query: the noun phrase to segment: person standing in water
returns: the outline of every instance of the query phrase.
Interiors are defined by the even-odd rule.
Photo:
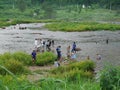
[[[110,39],[106,39],[106,44],[108,44],[109,40]]]
[[[72,47],[72,52],[76,52],[76,43],[74,41]]]
[[[61,61],[62,54],[61,53],[61,46],[59,46],[56,48],[57,56],[57,60],[60,61]]]

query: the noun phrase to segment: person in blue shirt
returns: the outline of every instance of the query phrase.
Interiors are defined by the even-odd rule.
[[[61,60],[62,55],[61,54],[61,46],[59,46],[56,48],[57,56],[57,60]]]
[[[33,62],[34,64],[36,61],[36,51],[34,49],[33,52],[31,54]]]
[[[76,43],[74,41],[72,47],[72,52],[76,52]]]

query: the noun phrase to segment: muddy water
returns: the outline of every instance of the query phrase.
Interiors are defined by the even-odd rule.
[[[100,31],[82,32],[64,32],[56,31],[57,32],[50,31],[46,30],[48,29],[43,28],[44,24],[45,23],[38,24],[35,23],[31,24],[23,24],[14,26],[6,27],[6,29],[0,29],[0,53],[8,52],[23,51],[29,53],[31,53],[34,48],[34,42],[35,38],[41,38],[45,40],[49,39],[47,38],[55,40],[55,48],[59,45],[63,46],[62,47],[62,52],[63,56],[66,56],[66,47],[69,45],[73,46],[72,45],[73,41],[75,41],[77,45],[78,48],[79,46],[82,50],[79,52],[77,52],[77,56],[78,60],[80,60],[87,59],[85,58],[89,55],[92,60],[96,62],[98,70],[102,68],[104,64],[109,63],[113,64],[114,65],[120,65],[120,31],[113,32],[109,31]],[[102,60],[97,61],[96,58],[96,54],[101,54],[102,58]],[[20,30],[19,27],[27,27],[27,29]],[[109,43],[107,45],[106,43],[106,39],[109,39]]]

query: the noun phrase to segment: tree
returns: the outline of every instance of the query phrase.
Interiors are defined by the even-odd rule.
[[[25,11],[27,5],[26,4],[25,0],[18,0],[17,3],[18,8],[21,12]]]
[[[42,4],[42,8],[44,11],[44,17],[48,19],[54,18],[55,14],[56,13],[51,4],[52,3],[45,2]]]

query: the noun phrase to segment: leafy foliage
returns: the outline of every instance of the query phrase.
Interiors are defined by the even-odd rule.
[[[27,70],[24,65],[20,62],[16,60],[12,59],[9,60],[2,65],[5,67],[7,67],[5,68],[15,74],[21,74],[26,72]],[[6,71],[1,68],[0,69],[0,74],[4,74],[2,75],[8,74]]]
[[[4,67],[12,72],[12,73],[17,74],[21,74],[27,72],[27,68],[26,70],[25,65],[31,65],[32,62],[31,55],[27,54],[28,53],[20,52],[10,53],[6,52],[8,53],[0,54],[0,65],[4,66]],[[0,68],[0,74],[7,74],[7,73],[4,69]]]
[[[94,74],[94,70],[95,66],[94,62],[90,60],[84,60],[86,61],[77,62],[70,64],[66,66],[62,66],[55,69],[51,70],[51,73],[56,77],[65,77],[69,80],[77,81],[75,80],[82,77],[85,78],[93,78]]]
[[[110,67],[106,67],[101,74],[100,81],[100,85],[102,89],[103,90],[119,90],[120,88],[120,68],[119,67],[115,67],[111,66]]]
[[[37,55],[37,59],[36,64],[40,66],[47,65],[54,62],[56,58],[56,54],[55,56],[52,52],[43,52],[45,53],[41,53]]]
[[[31,62],[32,60],[31,55],[28,54],[24,52],[16,52],[12,54],[12,58],[21,62],[26,65],[31,65],[32,63]]]

